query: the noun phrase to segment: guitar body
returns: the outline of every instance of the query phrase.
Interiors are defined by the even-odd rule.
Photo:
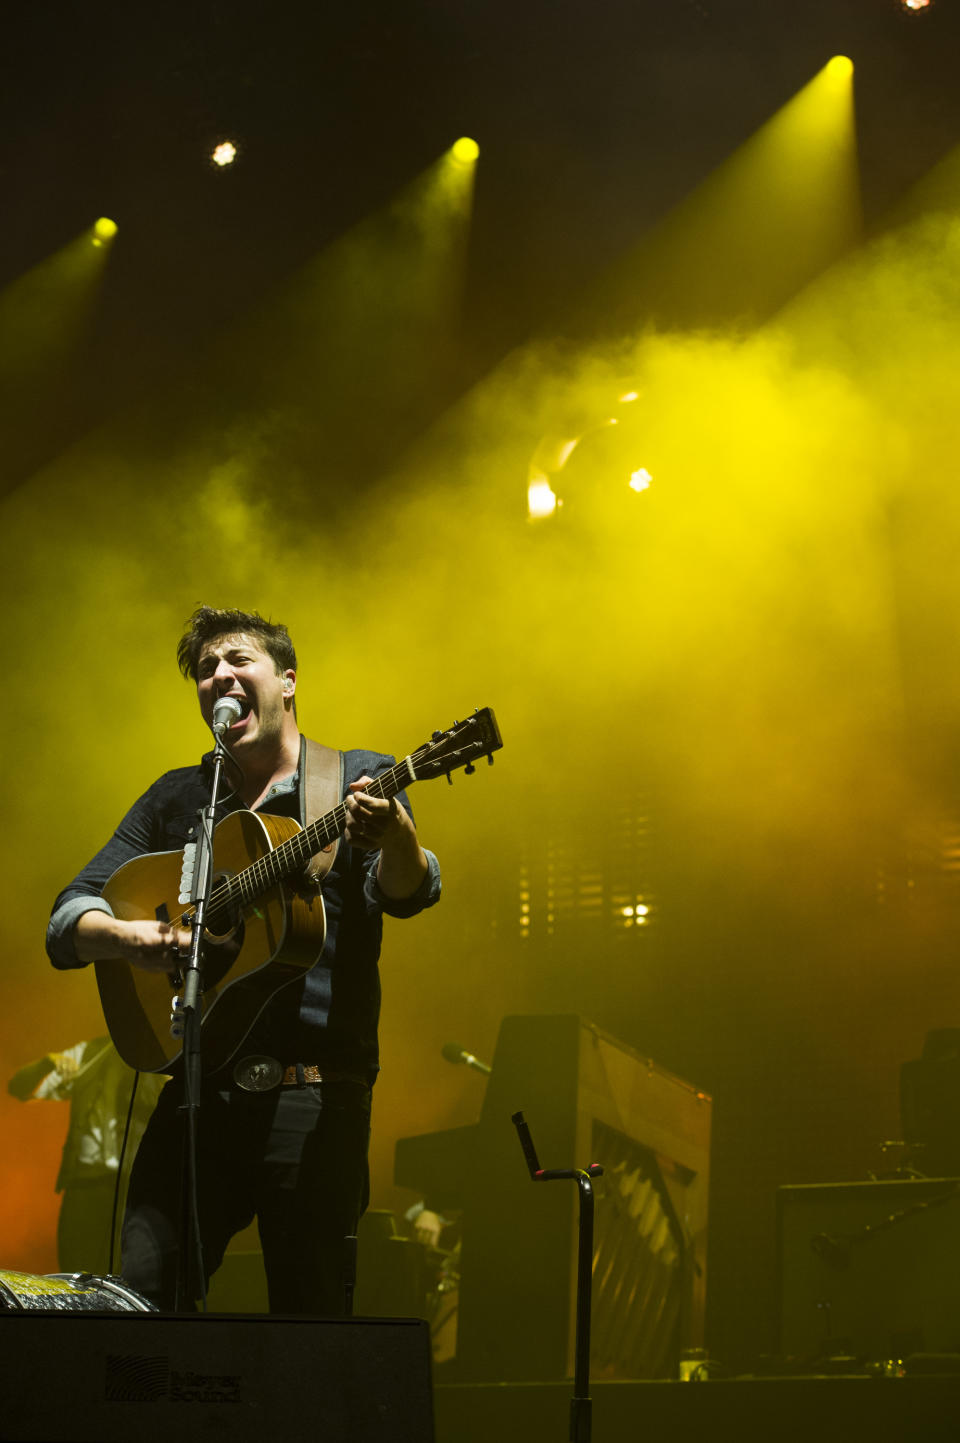
[[[320,958],[325,936],[324,902],[315,881],[302,894],[297,885],[308,869],[314,878],[322,878],[334,860],[336,842],[347,829],[347,810],[343,802],[302,829],[291,819],[242,810],[230,814],[216,827],[214,853],[216,869],[204,941],[201,1046],[203,1065],[208,1074],[226,1065],[274,994],[282,987],[300,979]],[[171,1030],[174,1004],[183,986],[183,976],[144,970],[121,960],[104,960],[94,964],[103,1010],[113,1042],[125,1063],[142,1072],[171,1072],[182,1055],[182,1042]],[[474,770],[474,762],[485,755],[490,762],[503,743],[493,712],[488,707],[447,729],[369,782],[366,791],[375,798],[389,800],[415,781]],[[180,902],[184,854],[176,851],[139,856],[117,870],[102,890],[116,917],[125,920],[158,920],[186,927],[192,908]]]
[[[213,917],[205,940],[201,1032],[202,1057],[207,1073],[228,1062],[276,990],[303,977],[319,958],[325,937],[325,912],[320,892],[304,897],[279,882],[243,904],[227,922]],[[173,1002],[183,984],[168,973],[146,971],[122,960],[97,961],[95,968],[104,1014],[113,1042],[126,1064],[142,1072],[168,1072],[182,1055],[182,1040],[171,1033]],[[125,920],[163,920],[175,923],[191,910],[178,901],[184,855],[178,851],[145,855],[131,860],[115,872],[102,891],[116,917]],[[259,860],[302,830],[294,820],[242,810],[229,815],[216,827],[214,852],[216,881],[254,869]]]

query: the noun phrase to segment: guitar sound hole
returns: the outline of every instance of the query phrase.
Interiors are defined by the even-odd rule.
[[[242,919],[238,919],[236,926],[230,934],[222,939],[214,940],[208,936],[203,949],[203,980],[205,992],[219,984],[229,973],[242,949],[244,936],[244,925]]]

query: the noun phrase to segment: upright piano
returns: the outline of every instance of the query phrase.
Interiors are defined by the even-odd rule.
[[[680,1351],[703,1344],[711,1104],[709,1096],[576,1015],[520,1015],[502,1020],[479,1122],[471,1126],[402,1139],[396,1145],[395,1182],[419,1191],[430,1208],[463,1213],[456,1376],[470,1381],[553,1380],[573,1376],[579,1191],[573,1180],[533,1185],[510,1117],[519,1110],[525,1114],[543,1168],[584,1168],[595,1161],[605,1172],[596,1180],[591,1374],[598,1379],[675,1377]]]

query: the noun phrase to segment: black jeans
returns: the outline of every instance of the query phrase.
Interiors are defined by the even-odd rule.
[[[198,1171],[198,1208],[207,1282],[220,1264],[230,1238],[257,1217],[272,1312],[337,1316],[344,1314],[344,1237],[354,1233],[370,1194],[367,1159],[370,1119],[370,1089],[359,1083],[342,1081],[253,1093],[205,1088],[199,1118]],[[181,1182],[184,1127],[179,1086],[171,1081],[164,1090],[142,1140],[133,1168],[122,1235],[122,1271],[125,1281],[164,1310],[174,1308],[181,1219]]]

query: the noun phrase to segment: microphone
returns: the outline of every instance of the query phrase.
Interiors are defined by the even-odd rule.
[[[458,1043],[448,1042],[441,1049],[443,1058],[453,1064],[463,1064],[488,1076],[492,1072],[492,1068],[464,1049]]]
[[[231,696],[223,696],[216,702],[213,711],[212,730],[215,737],[219,742],[228,728],[242,716],[242,707],[238,700]]]

